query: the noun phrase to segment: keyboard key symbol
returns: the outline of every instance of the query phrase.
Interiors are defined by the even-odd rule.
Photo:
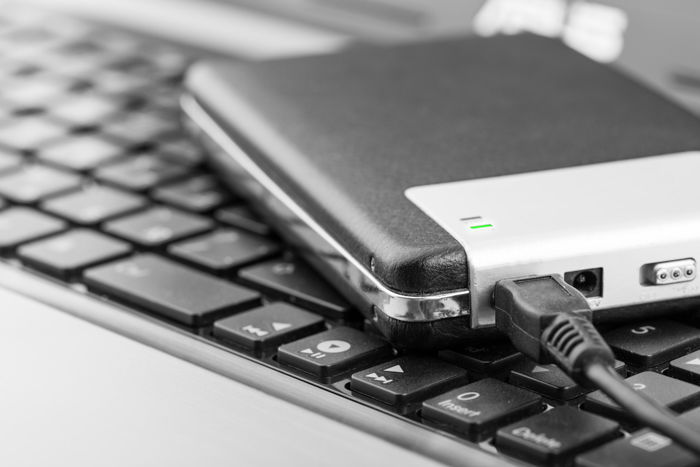
[[[242,326],[242,330],[248,332],[246,333],[252,334],[258,337],[263,337],[269,334],[269,332],[252,325],[247,325],[243,327]]]
[[[630,332],[636,335],[644,335],[654,331],[656,331],[656,327],[648,325],[646,326],[639,326],[641,327],[631,329]]]
[[[479,398],[482,395],[478,392],[474,391],[469,391],[471,392],[466,392],[462,393],[457,396],[457,399],[461,401],[471,401]]]
[[[288,328],[292,326],[292,324],[288,323],[276,322],[272,322],[272,324],[271,324],[275,332],[276,331],[280,331]]]
[[[290,275],[294,273],[296,269],[295,265],[292,263],[276,263],[272,268],[273,274],[278,275],[284,276],[286,275]]]
[[[312,358],[319,359],[325,358],[327,354],[343,353],[351,349],[351,344],[342,340],[326,340],[328,341],[323,341],[316,345],[318,352],[310,348],[301,349],[300,353],[305,354]]]
[[[634,439],[630,443],[631,445],[644,450],[648,452],[655,452],[668,446],[673,442],[668,438],[653,432],[649,432],[645,434]]]
[[[351,344],[345,341],[341,340],[330,340],[326,341],[322,341],[317,345],[317,349],[322,352],[329,353],[340,353],[345,352],[351,349]]]
[[[394,381],[392,380],[394,379],[387,379],[386,377],[378,375],[377,373],[371,373],[364,376],[371,379],[372,379],[383,384],[388,384]]]
[[[319,359],[326,357],[326,354],[322,352],[316,352],[310,348],[305,348],[300,351],[300,353],[305,354],[312,358]]]
[[[136,278],[141,278],[146,277],[150,275],[150,271],[146,268],[134,262],[130,261],[128,261],[117,264],[114,269],[116,273],[126,276]]]

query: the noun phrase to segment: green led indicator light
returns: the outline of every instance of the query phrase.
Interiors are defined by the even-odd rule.
[[[470,226],[470,229],[475,229],[490,228],[494,226],[491,224],[482,224],[480,225],[476,225]]]

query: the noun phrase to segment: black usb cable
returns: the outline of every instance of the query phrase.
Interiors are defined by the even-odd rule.
[[[700,433],[685,424],[670,410],[643,394],[633,389],[614,369],[615,359],[612,351],[591,322],[591,310],[585,297],[577,290],[568,284],[558,275],[549,275],[516,279],[502,280],[496,285],[494,297],[497,328],[508,335],[517,349],[538,363],[555,363],[578,383],[585,387],[599,389],[618,404],[639,422],[669,437],[688,450],[700,456]]]

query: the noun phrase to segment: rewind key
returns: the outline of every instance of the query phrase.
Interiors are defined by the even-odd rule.
[[[240,313],[218,321],[214,324],[213,331],[214,336],[225,341],[234,343],[253,351],[259,352],[275,348],[282,344],[298,339],[318,331],[322,331],[325,327],[324,319],[319,316],[291,305],[283,303],[273,303],[262,307]]]

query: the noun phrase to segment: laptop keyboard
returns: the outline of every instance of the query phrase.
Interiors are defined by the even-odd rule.
[[[635,425],[605,396],[581,388],[554,366],[538,365],[523,358],[506,341],[424,354],[401,352],[390,347],[352,307],[280,241],[243,201],[225,190],[204,165],[204,153],[181,130],[178,101],[181,78],[191,57],[172,46],[64,18],[22,15],[16,20],[10,12],[0,17],[0,252],[5,262],[70,286],[194,334],[238,355],[377,409],[377,416],[395,416],[500,455],[536,465],[636,465],[642,458],[645,465],[696,465],[697,461],[665,438]],[[619,359],[617,370],[638,388],[692,420],[700,422],[700,329],[691,317],[682,321],[670,319],[643,321],[605,332]]]

